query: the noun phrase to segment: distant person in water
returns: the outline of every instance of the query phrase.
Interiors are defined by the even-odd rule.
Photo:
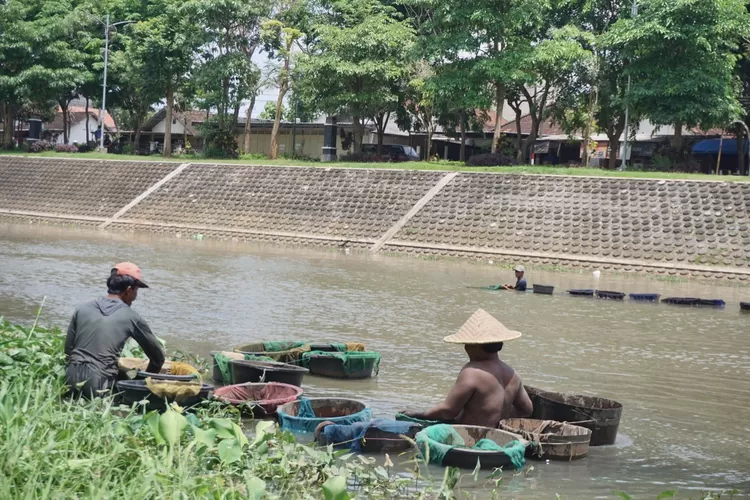
[[[503,285],[503,289],[507,290],[526,291],[527,287],[527,283],[524,276],[525,272],[525,269],[523,265],[519,265],[514,268],[514,270],[516,281],[515,285],[507,284]]]
[[[499,358],[498,353],[502,350],[504,342],[519,338],[522,333],[510,330],[489,314],[480,308],[469,319],[456,334],[446,337],[445,342],[463,344],[470,361],[463,366],[454,385],[443,402],[426,412],[401,412],[412,418],[496,428],[500,420],[513,416],[530,416],[533,411],[533,406],[519,375],[508,365]]]
[[[79,306],[74,313],[68,329],[65,347],[68,362],[66,372],[66,382],[72,395],[81,395],[87,398],[103,395],[111,391],[118,374],[118,361],[125,343],[130,338],[135,339],[149,359],[148,372],[157,373],[161,370],[165,357],[160,344],[146,322],[131,306],[136,299],[140,288],[149,288],[141,279],[141,270],[134,264],[125,262],[116,265],[112,270],[107,281],[108,295]]]

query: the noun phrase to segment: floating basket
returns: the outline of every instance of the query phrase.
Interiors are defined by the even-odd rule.
[[[562,422],[522,418],[502,420],[499,425],[500,429],[521,435],[526,440],[532,442],[536,446],[530,447],[532,457],[541,459],[564,460],[573,460],[585,458],[588,454],[592,431],[583,427]]]
[[[363,403],[355,400],[339,398],[302,398],[301,400],[288,403],[280,406],[277,410],[278,417],[282,430],[289,430],[295,432],[314,432],[318,425],[326,421],[339,425],[348,425],[358,422],[363,422],[371,420],[371,410]]]
[[[554,286],[553,286],[534,284],[533,287],[533,293],[538,294],[552,295],[554,290]]]
[[[231,404],[238,407],[255,418],[261,418],[276,414],[278,406],[294,401],[303,393],[302,389],[296,386],[275,382],[267,383],[249,383],[230,385],[219,388],[214,391],[214,398]]]

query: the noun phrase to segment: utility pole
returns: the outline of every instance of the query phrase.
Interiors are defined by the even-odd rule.
[[[107,81],[108,63],[108,57],[110,37],[110,30],[115,29],[116,31],[116,26],[121,25],[134,23],[137,21],[123,21],[111,24],[110,23],[110,15],[107,14],[103,23],[105,26],[105,39],[104,62],[103,76],[102,95],[102,100],[99,119],[99,127],[100,135],[99,139],[100,143],[99,145],[100,151],[104,151],[104,121],[106,110]]]
[[[104,118],[106,107],[107,74],[108,68],[109,37],[110,25],[110,17],[107,13],[105,24],[105,42],[104,59],[102,101],[99,119],[100,151],[104,153]]]
[[[295,97],[295,102],[294,115],[292,129],[292,142],[293,150],[292,154],[295,155],[297,154],[296,147],[296,129],[299,113],[299,100]]]
[[[626,101],[624,136],[623,151],[621,159],[621,171],[627,170],[628,139],[629,119],[629,105],[628,98],[630,93],[631,81],[631,77],[629,73],[628,78],[625,103]],[[631,17],[634,18],[637,16],[637,0],[633,0],[631,8]],[[615,154],[614,150],[611,154]]]

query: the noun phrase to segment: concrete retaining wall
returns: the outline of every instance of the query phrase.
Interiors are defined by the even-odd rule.
[[[284,243],[346,244],[407,253],[490,258],[494,260],[686,275],[715,276],[750,281],[750,183],[671,181],[627,179],[386,170],[193,164],[16,157],[0,157],[0,219],[28,219],[97,225],[111,229],[144,230],[246,240],[268,240]]]

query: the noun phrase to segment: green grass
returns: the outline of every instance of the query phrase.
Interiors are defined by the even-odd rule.
[[[437,162],[379,163],[357,163],[337,162],[333,163],[311,162],[284,159],[274,160],[226,160],[189,157],[175,157],[167,159],[160,156],[144,156],[91,153],[65,153],[47,152],[36,154],[28,154],[4,151],[0,154],[14,154],[32,157],[37,156],[49,157],[148,161],[169,161],[183,163],[218,163],[281,166],[300,166],[379,169],[418,170],[501,173],[505,174],[560,175],[629,178],[726,181],[739,182],[750,182],[750,176],[724,176],[697,174],[664,172],[626,171],[625,172],[594,168],[535,166],[528,165],[501,167],[470,167],[460,162],[441,161]]]

